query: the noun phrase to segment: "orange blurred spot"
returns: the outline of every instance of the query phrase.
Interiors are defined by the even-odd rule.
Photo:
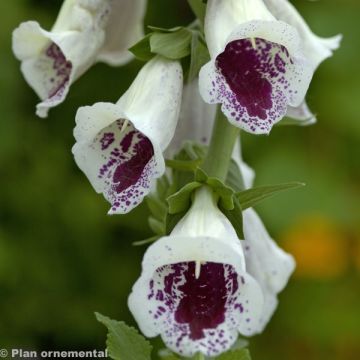
[[[348,244],[347,240],[330,220],[322,216],[314,215],[302,218],[282,236],[284,248],[289,252],[294,255],[297,263],[295,274],[300,277],[304,277],[316,279],[331,278],[339,277],[345,273],[348,267],[349,261]]]

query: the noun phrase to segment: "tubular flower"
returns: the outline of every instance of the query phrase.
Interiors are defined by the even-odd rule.
[[[211,59],[200,71],[200,80],[199,89],[204,100],[209,103],[222,103],[222,110],[232,124],[252,133],[259,134],[269,133],[273,125],[282,119],[287,112],[288,106],[297,107],[303,102],[314,71],[311,62],[306,59],[303,52],[303,44],[297,30],[292,26],[284,22],[277,20],[264,4],[262,0],[209,0],[205,20],[205,33]]]
[[[64,101],[72,83],[97,61],[104,61],[111,64],[123,64],[131,58],[127,48],[142,36],[142,21],[146,5],[145,0],[126,1],[122,0],[66,0],[51,31],[43,30],[37,22],[33,21],[23,22],[13,33],[13,51],[15,55],[21,62],[21,69],[26,80],[42,101],[37,106],[37,116],[46,117],[49,110]]]
[[[243,221],[244,241],[240,241],[244,251],[247,271],[258,283],[261,287],[264,299],[264,304],[262,313],[258,323],[257,331],[262,332],[271,318],[276,309],[278,303],[277,294],[283,290],[295,268],[295,261],[293,257],[281,249],[270,236],[260,218],[254,210],[250,208],[243,212]],[[237,157],[235,159],[239,165],[244,179],[245,187],[248,188],[252,187],[253,180],[255,175],[253,170],[242,161],[240,153],[240,143],[238,143]]]
[[[198,352],[211,356],[215,356],[229,349],[236,340],[238,333],[249,336],[256,332],[263,305],[262,293],[257,283],[246,271],[242,247],[230,222],[219,210],[209,189],[201,188],[197,192],[192,206],[189,211],[173,230],[170,236],[163,237],[148,248],[143,260],[141,276],[135,284],[128,301],[129,307],[143,333],[148,337],[154,337],[160,334],[166,345],[172,350],[184,356],[191,356]]]
[[[178,61],[170,61],[160,57],[155,57],[143,67],[130,87],[116,104],[108,103],[97,103],[92,106],[81,107],[77,112],[74,133],[76,143],[72,149],[77,165],[86,175],[97,192],[102,193],[112,206],[108,214],[127,213],[140,203],[149,192],[155,178],[162,176],[165,170],[163,152],[173,137],[179,115],[182,87],[182,68]]]

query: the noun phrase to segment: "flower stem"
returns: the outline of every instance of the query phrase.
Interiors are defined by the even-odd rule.
[[[207,155],[202,166],[203,170],[211,177],[215,177],[223,181],[226,179],[231,158],[234,146],[240,130],[229,123],[229,122],[221,110],[220,105],[218,108],[211,139]]]

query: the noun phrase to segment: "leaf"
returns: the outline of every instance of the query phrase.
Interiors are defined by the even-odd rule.
[[[115,360],[151,360],[151,355],[152,347],[148,341],[135,329],[127,325],[123,322],[113,320],[96,312],[95,314],[97,320],[107,327],[108,331],[106,344],[109,356]]]
[[[223,354],[216,358],[216,360],[251,360],[251,358],[250,353],[248,349],[240,349],[231,351],[228,352]]]
[[[201,24],[204,25],[204,21],[206,12],[206,4],[201,0],[188,0],[189,5],[191,8],[196,17],[200,20]]]
[[[182,29],[184,27],[179,26],[172,28],[163,28],[149,25],[148,28],[154,32],[160,32],[169,33],[176,32]]]
[[[192,81],[197,77],[202,66],[210,60],[210,56],[207,48],[205,44],[201,38],[199,31],[193,31],[191,43],[191,57],[189,70],[188,77],[188,82]]]
[[[140,246],[148,244],[156,241],[162,237],[160,236],[155,236],[151,237],[147,239],[142,240],[133,242],[132,245],[135,246]]]
[[[159,356],[161,360],[181,360],[181,358],[177,355],[171,352],[171,351],[167,349],[163,349],[159,351]]]
[[[190,54],[190,47],[192,36],[192,32],[186,28],[182,28],[176,32],[168,33],[163,33],[155,32],[150,38],[150,46],[151,52],[161,55],[169,59],[174,60],[182,59]]]
[[[146,197],[146,202],[153,217],[158,220],[161,221],[163,220],[167,212],[167,208],[166,203],[165,203],[161,200],[160,196],[155,196],[158,194],[154,194]]]
[[[149,61],[156,55],[151,52],[150,41],[150,39],[154,33],[149,33],[142,39],[130,48],[129,47],[129,51],[133,53],[136,58],[143,61]]]
[[[234,207],[231,211],[223,207],[221,203],[219,204],[219,208],[222,212],[228,219],[231,223],[235,230],[239,239],[241,240],[244,239],[243,229],[243,225],[242,208],[239,201],[235,196],[234,199]]]
[[[232,159],[231,159],[230,163],[226,180],[226,185],[227,185],[235,191],[239,192],[245,189],[243,177],[239,168],[239,167],[236,162]]]
[[[230,210],[234,209],[234,202],[233,198],[234,192],[231,188],[228,187],[218,179],[216,178],[208,178],[206,182],[214,191],[215,193],[219,195],[219,199],[220,205],[226,209],[226,210]]]
[[[168,197],[167,201],[169,206],[168,211],[168,213],[172,215],[186,211],[190,207],[191,201],[191,196],[194,190],[200,187],[201,187],[201,183],[197,182],[192,182],[187,184],[181,189],[177,192],[169,197]]]
[[[254,206],[265,199],[278,193],[286,190],[293,189],[301,187],[305,185],[304,183],[296,182],[291,182],[289,183],[280,184],[278,185],[257,187],[240,192],[236,194],[239,201],[243,210]]]
[[[216,178],[208,177],[205,171],[200,168],[198,168],[195,174],[195,179],[197,182],[206,184],[211,187],[214,191],[219,197],[219,202],[223,207],[224,209],[228,210],[232,210],[234,207],[233,196],[234,198],[234,191],[230,187],[226,186],[223,182]]]
[[[191,171],[189,172],[195,171],[198,166],[199,166],[201,162],[200,158],[199,160],[189,160],[189,161],[166,159],[165,164],[166,162],[166,166],[176,170],[185,171]]]
[[[160,235],[164,235],[165,233],[165,227],[163,219],[159,220],[155,218],[152,216],[151,215],[148,219],[148,222],[151,229],[155,234]],[[164,218],[165,220],[165,216],[166,216],[165,214]]]

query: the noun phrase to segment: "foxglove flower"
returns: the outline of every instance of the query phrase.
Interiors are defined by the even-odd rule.
[[[236,340],[238,333],[248,336],[256,332],[263,305],[262,293],[257,283],[246,271],[242,247],[234,229],[228,220],[219,210],[209,188],[200,188],[197,193],[191,209],[176,226],[170,235],[162,238],[148,248],[143,260],[141,276],[135,284],[128,302],[130,309],[143,333],[148,337],[154,337],[160,334],[166,345],[172,350],[184,356],[191,356],[198,352],[211,356],[215,356],[229,349]]]
[[[116,104],[108,103],[97,103],[92,106],[86,106],[79,109],[76,116],[76,125],[74,132],[76,143],[73,148],[75,159],[79,167],[86,175],[97,192],[102,193],[112,206],[108,214],[123,213],[128,212],[140,203],[149,192],[155,179],[163,175],[165,168],[163,153],[173,137],[179,115],[182,86],[182,69],[180,63],[176,61],[170,61],[160,57],[155,57],[143,67],[130,87]]]
[[[200,71],[200,80],[199,89],[204,100],[209,103],[222,103],[222,110],[232,124],[252,133],[259,134],[269,133],[273,125],[279,121],[285,116],[288,106],[298,107],[303,101],[313,74],[313,66],[304,56],[301,39],[296,29],[287,23],[277,20],[264,4],[262,0],[209,0],[205,20],[205,33],[211,59]]]
[[[58,17],[51,31],[43,30],[37,22],[33,21],[24,22],[13,32],[13,50],[15,55],[21,62],[21,69],[26,80],[35,91],[42,101],[37,106],[37,116],[46,117],[49,109],[63,102],[66,97],[72,83],[97,61],[104,61],[111,64],[123,64],[131,58],[127,48],[142,36],[142,21],[145,9],[145,0],[135,0],[130,2],[123,0],[65,0]]]
[[[262,313],[257,326],[257,331],[262,332],[274,313],[278,304],[277,295],[283,290],[295,268],[295,262],[293,257],[289,254],[282,250],[270,236],[260,218],[252,208],[243,211],[243,221],[244,241],[241,241],[245,256],[246,267],[248,272],[258,283],[261,287],[264,298],[264,304]],[[255,174],[253,170],[246,164],[242,161],[240,142],[238,142],[236,151],[233,155],[241,170],[246,189],[252,187]]]

